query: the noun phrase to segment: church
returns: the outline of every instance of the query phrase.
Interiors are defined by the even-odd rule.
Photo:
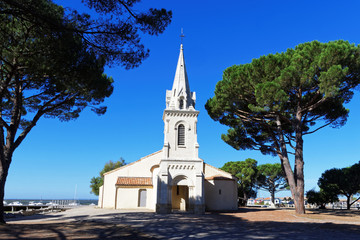
[[[203,159],[199,158],[199,145],[197,141],[197,118],[200,112],[195,109],[196,93],[190,91],[189,83],[184,60],[183,46],[181,43],[179,56],[172,88],[166,91],[166,107],[163,113],[164,129],[164,144],[161,150],[144,157],[136,161],[111,171],[104,174],[104,182],[99,191],[99,199],[98,206],[102,208],[125,209],[150,209],[159,213],[170,213],[174,211],[186,211],[199,214],[213,210],[237,210],[237,179],[230,174],[210,165],[205,163]]]

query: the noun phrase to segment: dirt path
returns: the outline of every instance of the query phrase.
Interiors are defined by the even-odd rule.
[[[116,210],[96,209],[92,207],[82,207],[64,212],[35,216],[19,219],[14,219],[5,226],[0,226],[0,239],[126,239],[235,239],[338,239],[360,239],[360,218],[358,213],[344,212],[337,213],[311,212],[304,217],[295,215],[293,211],[285,210],[256,209],[244,208],[234,213],[208,213],[204,215],[178,214],[161,215],[151,212],[122,211]]]

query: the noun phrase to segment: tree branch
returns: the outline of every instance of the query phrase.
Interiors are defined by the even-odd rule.
[[[122,5],[123,5],[130,15],[136,19],[137,20],[138,20],[137,16],[133,13],[129,7],[122,1],[119,0],[118,2]]]
[[[51,106],[52,107],[48,107],[49,105],[63,95],[60,94],[55,97],[42,106],[35,115],[31,122],[31,124],[27,127],[25,129],[18,137],[15,142],[14,147],[14,148],[18,147],[32,129],[36,124],[38,121],[45,113],[50,112],[66,103],[70,102],[77,96],[75,95],[70,96],[72,97],[67,98],[63,101]]]
[[[295,138],[292,136],[289,135],[291,134],[284,134],[284,135],[288,140],[288,142],[286,142],[290,145],[289,146],[295,150],[295,148],[292,143],[292,140]]]
[[[2,118],[2,114],[0,117],[0,123],[1,127],[5,127],[8,131],[9,130],[9,126],[6,121]]]
[[[335,120],[332,121],[314,130],[310,132],[303,133],[303,135],[306,135],[314,133],[323,128],[333,123]]]
[[[12,99],[13,104],[14,104],[12,109],[11,112],[11,118],[9,128],[7,129],[6,146],[10,151],[13,149],[13,145],[16,134],[20,121],[21,115],[22,97],[22,93],[20,84],[19,79],[20,78],[16,73],[14,79],[15,84],[14,91]]]
[[[313,104],[309,106],[302,109],[301,112],[302,113],[306,112],[310,112],[312,111],[327,100],[326,98],[321,98],[320,100]]]
[[[352,205],[359,200],[360,200],[360,197],[358,198],[351,203],[350,202],[350,207]]]

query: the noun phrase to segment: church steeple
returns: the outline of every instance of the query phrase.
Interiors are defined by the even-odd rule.
[[[195,93],[190,91],[189,83],[186,70],[183,49],[183,43],[180,47],[180,52],[174,79],[173,86],[171,91],[168,90],[166,96],[166,109],[179,110],[195,110],[195,102],[196,98]]]
[[[197,142],[197,119],[199,112],[195,110],[195,92],[190,91],[189,83],[186,70],[182,43],[180,47],[180,52],[173,84],[172,90],[166,90],[166,108],[163,115],[164,125],[164,148],[163,146],[164,159],[172,159],[181,160],[198,159],[198,150],[199,146]]]

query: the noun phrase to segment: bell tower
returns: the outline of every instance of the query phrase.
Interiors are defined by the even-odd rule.
[[[175,75],[173,83],[172,90],[166,90],[166,108],[163,115],[164,125],[164,145],[163,150],[165,159],[172,159],[174,160],[179,159],[183,160],[188,159],[198,159],[198,150],[199,146],[197,140],[197,117],[200,112],[195,110],[196,94],[190,91],[189,83],[185,65],[183,49],[183,45],[181,43],[179,56]]]
[[[199,158],[198,153],[199,145],[197,141],[197,119],[199,111],[195,110],[196,97],[195,92],[191,92],[187,75],[184,58],[183,47],[181,43],[179,56],[172,88],[172,90],[166,90],[166,107],[163,114],[164,128],[164,135],[163,156],[160,162],[158,175],[156,209],[157,213],[168,213],[174,210],[189,211],[196,213],[204,213],[205,209],[204,200],[204,176],[203,171],[204,165],[203,160]]]

